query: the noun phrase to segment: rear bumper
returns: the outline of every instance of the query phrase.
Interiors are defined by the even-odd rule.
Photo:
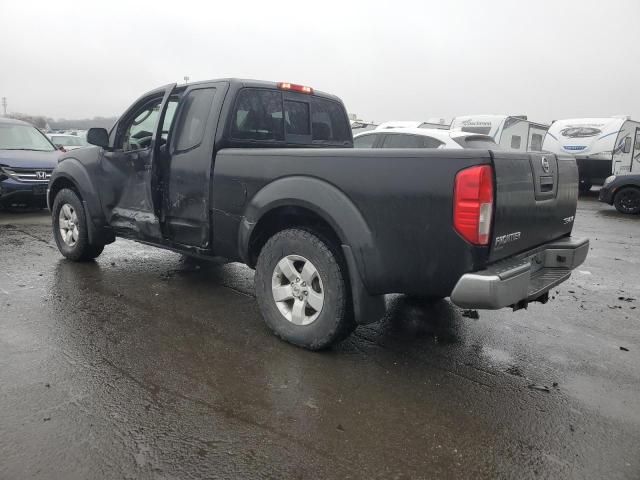
[[[459,307],[481,309],[498,309],[511,306],[518,306],[541,298],[552,288],[568,279],[572,270],[584,262],[589,249],[589,239],[575,239],[570,237],[546,244],[529,255],[515,259],[508,259],[493,265],[485,270],[463,275],[456,285],[451,295],[451,301]]]

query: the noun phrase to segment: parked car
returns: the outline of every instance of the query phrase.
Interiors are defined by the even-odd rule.
[[[60,153],[47,137],[31,124],[14,119],[0,118],[0,206],[8,206],[16,204],[28,204],[34,206],[45,206],[47,185],[53,170],[57,163]]]
[[[351,129],[354,134],[372,130],[376,128],[377,124],[360,120],[351,120],[350,123]]]
[[[616,175],[608,177],[605,181],[599,192],[599,201],[615,206],[619,212],[626,214],[640,214],[640,174],[626,174],[624,175]]]
[[[445,148],[449,149],[482,148],[499,149],[499,147],[490,136],[449,130],[416,128],[394,128],[389,130],[375,130],[361,133],[354,136],[354,148]]]
[[[385,130],[401,128],[416,128],[437,129],[449,130],[449,125],[444,123],[440,123],[419,121],[387,121],[389,122],[384,122],[376,127],[377,130]]]
[[[73,149],[81,148],[87,145],[86,141],[79,135],[65,134],[50,134],[49,137],[52,143],[58,148],[62,147],[66,151],[75,150]]]
[[[547,302],[550,288],[566,280],[587,255],[589,240],[570,237],[577,204],[577,169],[574,159],[560,160],[554,156],[484,149],[392,150],[354,149],[346,109],[337,97],[294,84],[227,79],[158,88],[142,96],[120,118],[110,134],[104,129],[90,129],[87,140],[96,147],[66,153],[54,172],[48,196],[55,240],[63,256],[76,261],[91,260],[119,236],[205,259],[222,257],[254,267],[257,303],[267,324],[278,336],[294,344],[314,350],[324,348],[348,336],[358,323],[377,321],[384,313],[384,294],[396,292],[419,296],[448,297],[461,308],[523,308],[530,302]]]

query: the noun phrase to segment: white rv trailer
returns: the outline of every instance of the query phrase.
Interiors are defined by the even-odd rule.
[[[495,142],[506,148],[522,151],[541,151],[544,137],[549,127],[550,126],[529,121],[526,116],[490,115],[469,115],[455,117],[452,122],[450,128],[460,130],[464,132],[482,134],[492,136]]]
[[[580,190],[587,191],[594,185],[601,185],[608,176],[640,171],[640,122],[631,120],[627,115],[605,118],[585,118],[560,120],[554,121],[548,131],[543,144],[543,149],[558,154],[568,154],[575,157],[578,165],[580,180]]]

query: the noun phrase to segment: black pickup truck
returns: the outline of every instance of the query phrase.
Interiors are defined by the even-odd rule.
[[[357,324],[378,320],[384,312],[384,294],[396,293],[435,298],[451,297],[452,302],[464,308],[496,309],[505,307],[522,308],[532,301],[547,302],[549,289],[567,279],[588,253],[588,241],[570,237],[577,205],[578,177],[575,161],[558,159],[552,154],[524,153],[501,150],[355,149],[345,108],[337,97],[294,84],[227,79],[158,88],[139,98],[110,130],[90,129],[87,140],[95,146],[64,154],[52,176],[47,194],[56,242],[63,256],[78,261],[93,259],[118,236],[202,258],[222,257],[254,267],[257,300],[266,323],[284,340],[311,349],[322,349],[348,336]]]

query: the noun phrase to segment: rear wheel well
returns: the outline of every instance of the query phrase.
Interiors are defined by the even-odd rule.
[[[249,241],[248,256],[249,267],[255,267],[260,252],[267,241],[276,233],[285,229],[298,227],[308,229],[330,243],[336,253],[342,258],[340,246],[343,242],[329,223],[319,215],[311,210],[302,207],[288,206],[273,209],[264,215],[258,222],[254,228]]]
[[[632,189],[638,191],[640,191],[640,186],[633,184],[627,184],[618,188],[614,197],[621,191],[627,189]]]
[[[63,177],[56,180],[49,190],[49,204],[52,208],[56,196],[60,190],[67,188],[73,190],[77,194],[82,202],[82,197],[79,191],[74,183],[70,180],[64,177]]]

